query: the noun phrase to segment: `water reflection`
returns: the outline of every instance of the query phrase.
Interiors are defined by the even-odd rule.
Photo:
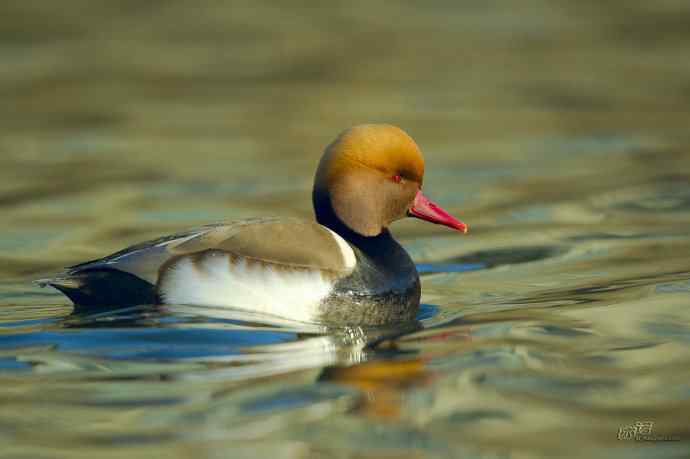
[[[175,372],[178,363],[184,363],[185,372],[192,366],[198,371],[186,374],[185,378],[244,380],[333,365],[350,365],[366,362],[378,345],[419,329],[420,323],[399,324],[393,327],[335,327],[297,322],[258,313],[220,308],[176,305],[154,306],[147,305],[91,313],[80,311],[50,324],[43,322],[39,328],[27,323],[9,323],[14,332],[0,335],[0,348],[10,349],[16,360],[8,359],[4,368],[21,368],[29,364],[37,373],[84,370],[95,361],[130,361],[134,370],[126,373],[128,377],[135,376],[137,367],[146,369],[148,361],[161,372],[168,366]],[[420,316],[430,316],[430,308],[425,308]],[[36,350],[47,351],[54,355],[46,359],[44,353]]]
[[[387,353],[388,360],[382,361],[374,361],[353,366],[331,366],[324,369],[320,375],[318,381],[333,383],[350,386],[358,390],[359,394],[356,401],[351,409],[353,413],[364,416],[392,421],[400,420],[402,402],[407,392],[414,388],[428,385],[433,378],[433,374],[425,367],[423,359],[419,358],[400,360],[389,359],[395,351],[389,349]]]

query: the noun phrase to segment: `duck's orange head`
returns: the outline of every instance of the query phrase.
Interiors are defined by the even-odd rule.
[[[421,194],[424,172],[424,160],[420,149],[411,137],[400,128],[385,124],[367,124],[353,127],[340,134],[325,150],[316,173],[313,192],[313,199],[317,220],[324,225],[333,227],[340,223],[356,233],[366,236],[376,236],[393,222],[408,215],[447,226],[463,232],[467,231],[466,225],[453,217]]]

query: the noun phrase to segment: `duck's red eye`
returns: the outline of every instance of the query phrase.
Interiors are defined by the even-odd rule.
[[[396,174],[397,175],[392,176],[391,179],[392,181],[396,183],[400,183],[402,179],[401,176]]]

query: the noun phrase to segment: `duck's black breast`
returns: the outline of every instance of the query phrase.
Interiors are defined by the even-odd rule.
[[[412,259],[386,229],[379,236],[367,237],[348,235],[347,240],[356,255],[357,263],[353,272],[337,281],[331,294],[322,301],[322,320],[326,322],[365,325],[377,325],[412,321],[416,316],[420,298],[420,285],[418,273]]]

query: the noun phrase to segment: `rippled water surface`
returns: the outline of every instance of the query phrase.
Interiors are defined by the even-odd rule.
[[[690,9],[687,2],[480,2],[327,3],[78,1],[33,2],[9,0],[0,8],[0,457],[68,457],[270,457],[275,458],[364,457],[688,457],[690,450]],[[423,302],[417,330],[327,330],[286,322],[260,325],[260,318],[203,307],[135,308],[74,314],[67,299],[30,281],[82,260],[102,256],[131,243],[211,221],[261,215],[311,216],[309,186],[322,148],[343,128],[370,120],[400,124],[420,143],[427,159],[427,193],[471,225],[467,237],[419,221],[399,222],[392,228],[416,260],[423,277]],[[653,434],[673,441],[618,439],[633,424],[652,422]]]

